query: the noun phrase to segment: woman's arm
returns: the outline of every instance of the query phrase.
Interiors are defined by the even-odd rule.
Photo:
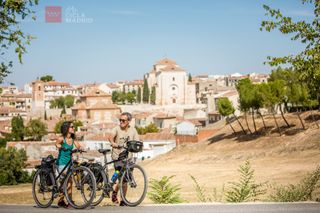
[[[75,140],[74,139],[74,144],[77,149],[81,149],[82,148],[79,142]]]
[[[62,144],[63,142],[63,138],[58,138],[56,141],[55,146],[58,148],[56,149],[61,149]]]

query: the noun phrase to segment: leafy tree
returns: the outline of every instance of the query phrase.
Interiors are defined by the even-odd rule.
[[[119,92],[117,91],[113,91],[112,94],[112,99],[113,103],[117,103],[119,100],[118,101],[119,97]]]
[[[136,127],[136,129],[139,135],[145,135],[147,133],[154,133],[159,132],[159,130],[155,124],[154,123],[150,123],[150,124],[145,127],[146,128],[140,127]]]
[[[41,81],[46,82],[53,81],[53,79],[54,81],[53,76],[49,75],[44,75],[46,76],[42,76],[40,79]]]
[[[270,20],[262,21],[260,29],[269,32],[278,29],[282,34],[291,35],[291,40],[301,42],[305,47],[302,51],[296,54],[291,54],[287,56],[279,57],[273,57],[269,56],[267,63],[272,66],[277,66],[284,65],[290,68],[299,74],[299,78],[304,81],[309,88],[311,97],[311,99],[317,99],[320,101],[319,97],[320,93],[320,63],[319,59],[320,55],[320,32],[319,28],[320,22],[319,18],[320,12],[320,5],[318,0],[302,0],[303,4],[311,3],[314,9],[314,15],[313,20],[304,20],[294,21],[290,16],[284,16],[280,10],[273,9],[266,5],[263,6],[266,11],[266,15],[270,17]]]
[[[287,127],[291,127],[290,126],[284,115],[284,113],[282,107],[282,103],[287,102],[287,89],[285,86],[285,82],[282,80],[275,80],[275,81],[268,83],[270,84],[271,92],[273,96],[276,101],[277,106],[278,106],[281,113],[281,115],[287,126]]]
[[[78,130],[78,126],[79,127],[83,126],[83,123],[79,120],[74,120],[73,123],[75,130]]]
[[[266,193],[266,191],[264,188],[265,183],[255,183],[254,176],[254,170],[252,169],[249,161],[246,161],[244,165],[241,165],[239,169],[238,170],[240,174],[240,180],[237,182],[231,182],[231,186],[229,190],[226,191],[226,200],[229,202],[242,202],[255,201],[258,197],[258,196],[262,195]]]
[[[1,59],[6,54],[8,50],[14,49],[18,56],[19,62],[22,63],[22,55],[27,52],[26,45],[29,45],[32,38],[30,35],[26,35],[25,33],[21,31],[19,19],[24,19],[29,16],[32,16],[33,19],[35,19],[34,12],[30,8],[38,4],[38,0],[19,1],[15,0],[5,0],[7,1],[0,0],[0,43],[1,47],[0,52]],[[11,72],[10,69],[13,65],[12,60],[6,63],[1,60],[0,67],[0,83],[2,83],[5,77]]]
[[[230,126],[235,134],[236,132],[229,121],[229,115],[233,114],[236,118],[238,122],[241,127],[244,134],[246,134],[246,133],[242,125],[234,113],[235,111],[235,110],[231,102],[228,98],[225,97],[219,98],[218,103],[218,110],[221,115],[227,117],[227,121]]]
[[[60,120],[55,124],[54,131],[54,132],[58,134],[61,133],[61,126],[64,121],[65,120]]]
[[[25,182],[30,181],[31,178],[29,177],[27,172],[22,170],[26,167],[27,156],[25,150],[22,149],[18,150],[15,148],[9,147],[8,149],[2,148],[0,148],[0,185],[14,185],[16,184]]]
[[[192,78],[191,73],[189,73],[188,78],[188,82],[192,82]]]
[[[155,203],[160,204],[179,203],[183,202],[182,201],[182,200],[179,193],[180,187],[179,185],[171,185],[170,180],[175,176],[166,177],[168,176],[163,176],[160,180],[152,179],[150,181],[150,187],[151,191],[148,193],[148,197]]]
[[[262,83],[259,87],[259,91],[262,95],[263,99],[263,106],[270,109],[272,112],[275,123],[279,133],[281,136],[281,131],[278,124],[277,120],[275,116],[275,105],[277,104],[278,98],[272,92],[271,85],[274,83],[272,82],[267,83]]]
[[[12,130],[11,131],[11,138],[16,141],[22,141],[24,138],[25,131],[24,128],[24,123],[23,118],[19,115],[17,116],[12,118],[11,123]]]
[[[150,93],[148,84],[147,79],[144,79],[143,92],[143,103],[149,103],[149,99]]]
[[[47,120],[47,114],[46,109],[44,115],[44,120]]]
[[[139,86],[137,96],[137,103],[141,103],[141,89]]]
[[[132,92],[128,92],[126,95],[126,97],[127,101],[131,104],[135,101],[136,97],[134,93]]]
[[[47,127],[45,123],[44,123],[39,119],[31,119],[27,125],[26,128],[26,135],[30,137],[34,140],[36,141],[40,141],[41,140],[43,136],[47,134]]]
[[[252,103],[254,98],[253,89],[253,85],[250,79],[248,78],[244,79],[242,79],[237,83],[236,88],[239,94],[239,100],[240,110],[244,112],[244,115],[247,127],[250,133],[252,133],[251,129],[249,127],[247,117],[247,112],[250,111],[251,106],[252,108]]]
[[[64,105],[68,108],[72,108],[70,107],[74,106],[74,100],[75,100],[74,96],[70,95],[68,95],[64,97]]]
[[[123,92],[119,93],[118,97],[118,101],[123,104],[125,104],[125,103],[127,99],[127,95]]]
[[[64,106],[61,111],[60,116],[61,117],[66,114],[66,108]]]
[[[151,104],[155,104],[156,98],[156,89],[153,85],[151,92],[150,99]]]

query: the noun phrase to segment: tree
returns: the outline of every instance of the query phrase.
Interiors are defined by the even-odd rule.
[[[64,105],[68,108],[72,108],[70,107],[74,106],[74,98],[75,100],[74,96],[70,95],[68,95],[64,97]]]
[[[119,100],[118,101],[119,96],[119,92],[117,91],[113,91],[112,94],[112,101],[113,103],[117,103]]]
[[[27,171],[23,171],[23,170],[26,166],[27,157],[26,152],[24,149],[17,150],[16,148],[9,147],[8,149],[2,148],[0,148],[0,185],[15,185],[15,184],[27,182],[31,180],[31,177],[29,176]]]
[[[281,135],[281,131],[279,127],[278,123],[275,116],[275,106],[277,103],[277,99],[272,92],[271,86],[273,83],[274,82],[270,82],[268,83],[262,83],[259,88],[259,92],[262,94],[263,100],[263,106],[267,108],[271,109],[276,126],[280,135]]]
[[[141,103],[141,89],[139,86],[137,96],[137,103]]]
[[[231,102],[228,98],[224,97],[220,98],[219,97],[218,104],[218,110],[221,115],[227,117],[227,121],[230,126],[235,134],[236,134],[236,132],[229,121],[229,115],[233,114],[236,118],[241,127],[244,134],[246,134],[246,133],[242,126],[240,122],[234,114],[235,110]]]
[[[147,79],[144,79],[143,92],[143,103],[149,103],[149,97],[150,93],[148,84]]]
[[[40,141],[41,140],[43,136],[47,134],[47,127],[45,123],[44,123],[39,119],[31,119],[27,125],[26,128],[26,135],[30,137],[34,140],[36,141]]]
[[[66,114],[66,108],[64,106],[61,111],[60,116],[61,117]]]
[[[45,109],[44,116],[44,120],[47,120],[47,113]]]
[[[192,78],[191,73],[189,73],[188,78],[188,82],[192,82]]]
[[[150,123],[150,124],[145,127],[146,128],[140,127],[136,127],[136,129],[139,135],[145,135],[147,133],[154,133],[159,132],[159,130],[155,124],[154,123]]]
[[[0,83],[2,83],[5,77],[11,72],[10,70],[13,66],[13,61],[4,62],[2,61],[7,61],[4,57],[8,50],[14,49],[18,56],[19,62],[22,63],[22,55],[27,52],[26,45],[29,45],[32,38],[32,36],[28,35],[21,31],[19,19],[24,19],[30,15],[35,20],[34,12],[30,8],[38,4],[38,0],[19,1],[15,0],[5,0],[7,1],[0,0],[0,43],[1,47],[0,52],[1,61],[0,66]]]
[[[83,126],[83,123],[79,120],[74,120],[73,123],[75,130],[77,131],[79,127]]]
[[[125,103],[127,99],[127,97],[125,93],[124,92],[120,92],[122,93],[119,93],[118,97],[118,101],[123,104],[125,104]]]
[[[61,126],[64,121],[65,120],[60,120],[55,124],[54,131],[54,132],[58,134],[61,133]]]
[[[291,40],[300,42],[306,47],[302,51],[296,54],[290,54],[289,56],[277,57],[273,57],[269,56],[267,63],[272,66],[278,66],[283,65],[292,69],[293,71],[298,73],[300,80],[304,81],[309,88],[311,99],[317,99],[320,103],[320,63],[319,59],[320,55],[320,32],[319,28],[320,22],[319,18],[320,12],[320,5],[318,0],[302,0],[303,5],[309,3],[313,5],[314,9],[313,14],[314,12],[313,20],[308,21],[306,20],[293,21],[292,17],[285,16],[278,10],[272,9],[266,5],[263,6],[266,11],[266,15],[272,20],[262,21],[260,30],[265,30],[268,32],[278,29],[282,34],[291,35]]]
[[[156,89],[153,85],[151,92],[150,99],[151,104],[155,104],[156,98]]]
[[[54,81],[53,76],[49,75],[44,75],[46,76],[42,76],[40,79],[41,81],[46,82],[53,81],[53,79]]]
[[[130,92],[129,91],[126,95],[126,100],[131,104],[135,101],[136,97],[134,93]]]
[[[22,141],[24,138],[25,132],[24,127],[24,123],[23,118],[19,115],[17,116],[12,118],[11,123],[12,130],[11,131],[11,138],[16,141]]]
[[[245,119],[247,127],[250,133],[252,133],[251,129],[249,127],[247,117],[247,112],[250,111],[254,97],[253,90],[253,85],[250,79],[248,78],[244,78],[246,79],[242,79],[237,83],[236,88],[238,92],[239,96],[239,102],[240,110],[245,113],[244,114]]]

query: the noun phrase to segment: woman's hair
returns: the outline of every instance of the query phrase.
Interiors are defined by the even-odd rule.
[[[71,122],[67,121],[66,121],[62,123],[60,130],[63,137],[65,138],[69,132],[69,127],[70,129]]]

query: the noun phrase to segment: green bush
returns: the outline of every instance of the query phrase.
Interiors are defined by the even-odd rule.
[[[257,200],[258,196],[262,195],[266,193],[265,184],[267,183],[255,183],[254,176],[254,170],[252,169],[249,161],[246,161],[244,165],[241,165],[239,169],[238,170],[240,174],[240,178],[239,182],[231,182],[231,186],[226,192],[226,200],[229,202],[242,202],[253,201]]]
[[[275,192],[269,196],[271,201],[280,202],[294,202],[301,201],[316,200],[318,200],[313,197],[315,191],[320,189],[319,178],[320,180],[320,167],[317,167],[316,170],[306,176],[301,182],[296,185],[291,184],[286,186],[275,186],[274,188]]]
[[[148,196],[154,203],[161,204],[177,203],[181,203],[183,201],[182,200],[178,191],[180,190],[180,186],[178,185],[171,185],[170,180],[175,176],[166,177],[168,176],[163,176],[160,180],[152,179],[151,178],[150,185],[151,190],[148,194]]]
[[[25,150],[22,149],[18,150],[15,148],[9,147],[8,149],[2,148],[0,148],[0,185],[14,185],[20,183],[30,182],[32,177],[25,171],[23,170],[26,166],[25,162],[27,161],[27,156]]]
[[[154,133],[159,132],[159,130],[155,124],[154,123],[150,123],[149,125],[144,128],[142,127],[136,127],[136,129],[139,135],[145,135],[147,133]]]
[[[200,202],[220,202],[223,200],[224,192],[224,186],[223,184],[222,189],[220,193],[217,192],[219,191],[215,188],[213,188],[213,190],[212,194],[207,194],[206,189],[205,190],[204,186],[200,186],[200,185],[194,176],[190,175],[190,176],[194,183],[195,190],[197,194],[197,197]]]

